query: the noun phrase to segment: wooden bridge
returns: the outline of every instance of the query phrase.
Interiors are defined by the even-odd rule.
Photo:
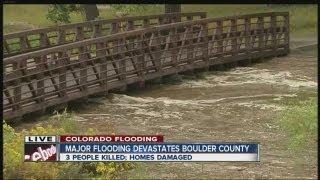
[[[191,13],[134,17],[115,20],[105,20],[81,23],[11,34],[4,37],[6,57],[3,61],[4,70],[3,109],[4,118],[9,119],[22,116],[28,113],[44,110],[49,107],[99,93],[106,93],[113,89],[125,87],[129,84],[138,83],[143,85],[145,81],[161,77],[166,75],[175,74],[195,69],[207,69],[214,65],[253,59],[285,55],[289,53],[289,14],[285,12],[272,12],[220,18],[205,18],[205,13]],[[31,35],[38,35],[38,45],[32,45],[29,40]],[[17,48],[13,49],[12,39],[19,39]],[[72,34],[72,38],[66,38],[67,34]],[[57,33],[55,35],[47,36],[51,32]],[[139,25],[135,25],[135,21],[140,21]],[[125,28],[119,25],[125,22]],[[108,23],[109,29],[103,26]],[[157,19],[151,24],[151,19]],[[200,18],[194,19],[195,15]],[[68,28],[71,32],[66,32]]]

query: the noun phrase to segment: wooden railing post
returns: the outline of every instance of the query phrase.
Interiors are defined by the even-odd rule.
[[[134,22],[130,20],[131,21],[127,21],[126,26],[127,24],[126,30],[129,31],[134,29]],[[130,44],[126,46],[129,48],[134,48],[134,43],[133,45],[134,40],[132,39],[130,39],[129,42]]]
[[[130,21],[127,21],[126,26],[126,30],[129,31],[134,29],[134,22],[132,20],[128,20]]]
[[[193,37],[192,26],[187,26],[185,30],[186,35],[185,39],[186,37],[187,53],[187,61],[190,66],[192,66],[193,61],[194,63],[193,55],[194,57],[194,52]]]
[[[79,59],[78,59],[80,62],[80,83],[81,87],[80,88],[82,92],[84,95],[85,97],[87,93],[87,67],[88,69],[87,65],[88,55],[86,51],[86,48],[87,47],[83,46],[79,48]]]
[[[118,71],[120,75],[120,81],[121,79],[124,83],[126,80],[126,58],[124,54],[123,53],[125,52],[125,48],[124,48],[126,41],[125,43],[125,38],[124,40],[123,38],[118,41],[119,43],[119,47],[118,51],[120,60],[119,63],[119,71]]]
[[[276,39],[276,17],[274,13],[272,13],[271,16],[271,23],[270,21],[271,25],[271,34],[272,32],[271,37],[273,39],[271,39],[273,50],[276,50],[277,46]]]
[[[107,95],[108,93],[108,79],[107,81],[108,75],[107,77],[108,72],[107,63],[106,52],[105,47],[106,49],[106,43],[98,43],[96,47],[97,47],[97,56],[100,60],[99,59],[100,65],[100,84],[104,89],[104,95]]]
[[[238,53],[238,46],[237,41],[238,43],[237,36],[237,19],[235,18],[231,20],[231,36],[232,40],[231,41],[232,53],[233,55],[237,55]]]
[[[150,26],[150,20],[148,19],[144,19],[143,22],[143,28],[146,28]]]
[[[116,22],[115,22],[111,24],[111,34],[114,34],[119,32],[119,24]],[[114,40],[116,41],[113,41],[113,47],[114,45],[113,49],[113,53],[117,53],[118,51],[118,47],[119,43],[118,40]]]
[[[14,110],[18,110],[21,109],[21,105],[20,103],[21,99],[21,95],[22,91],[21,92],[22,87],[21,80],[20,78],[16,80],[15,79],[14,85],[14,87],[15,85],[13,94],[14,98],[13,97],[15,105],[13,108]],[[17,71],[21,71],[17,69],[21,68],[20,67],[19,62],[16,62],[12,64],[13,68],[13,72],[14,71],[18,73]],[[21,61],[23,61],[22,58]]]
[[[38,103],[42,102],[44,101],[44,97],[43,96],[45,92],[45,88],[44,77],[45,77],[43,73],[41,73],[37,75],[37,89]],[[45,56],[41,56],[36,58],[35,57],[35,61],[37,65],[38,66],[36,66],[38,70],[43,71],[45,70],[46,57]]]
[[[284,22],[285,30],[284,43],[286,44],[285,47],[286,51],[289,52],[290,50],[290,29],[289,14],[288,12],[285,16],[284,14]]]
[[[164,19],[163,17],[159,17],[158,20],[158,24],[160,25],[165,24]]]
[[[149,52],[153,54],[154,61],[155,63],[156,71],[160,72],[162,70],[161,65],[161,51],[160,53],[161,48],[160,43],[161,43],[159,37],[159,32],[155,31],[157,32],[153,32],[151,37],[150,40],[149,47],[152,47],[153,51],[154,52]]]
[[[114,40],[113,43],[113,54],[119,54],[115,57],[124,58],[121,53],[121,44],[122,40]],[[115,63],[119,67],[115,67],[118,69],[118,74],[119,80],[123,81],[124,82],[126,75],[124,74],[123,67],[123,60],[121,60]],[[115,22],[111,24],[111,34],[113,34],[118,33],[120,29],[119,30],[119,25],[121,25],[117,22]],[[124,90],[126,89],[126,85],[125,84],[123,88],[122,86],[122,90]],[[125,65],[124,66],[125,68]]]
[[[144,41],[144,37],[143,34],[139,34],[137,40],[137,48],[139,52],[139,56],[137,57],[138,71],[138,75],[140,78],[140,86],[143,87],[145,82],[146,67],[145,56],[145,49],[144,51],[145,46],[143,42]]]
[[[10,53],[10,49],[8,44],[6,40],[4,39],[3,38],[4,52],[5,53],[9,54]]]
[[[176,22],[181,22],[181,14],[180,13],[176,15],[175,17],[176,19],[175,18]]]
[[[206,69],[209,70],[209,65],[210,67],[209,60],[209,49],[208,32],[208,25],[207,23],[203,23],[202,25],[201,23],[201,38],[203,42],[201,47],[202,51],[202,56],[204,61],[206,65]]]
[[[20,49],[22,52],[27,51],[29,47],[29,43],[27,37],[26,36],[22,36],[21,38],[20,36]]]
[[[101,35],[101,28],[102,30],[101,24],[95,24],[93,27],[93,31],[92,36],[93,38],[98,37],[102,36]]]
[[[51,46],[50,45],[50,43],[46,33],[40,33],[40,47],[43,48]]]
[[[78,28],[77,26],[76,33],[76,40],[79,41],[83,40],[84,39],[83,26],[79,26]]]
[[[176,41],[178,40],[177,35],[177,29],[175,28],[171,28],[169,32],[167,47],[167,49],[171,49],[170,47],[170,43],[172,47],[172,50],[169,50],[169,52],[171,56],[172,66],[176,68],[177,67],[177,63],[178,51],[176,48],[177,48],[177,43]]]
[[[167,16],[164,16],[162,23],[164,24],[168,24],[171,23],[171,17],[169,15],[165,15]]]
[[[262,51],[264,50],[264,35],[265,37],[264,30],[264,18],[265,17],[261,16],[259,18],[258,16],[258,21],[259,37],[259,43],[258,47],[259,45],[259,50]]]
[[[57,41],[57,45],[61,45],[65,43],[66,42],[65,31],[66,30],[59,30],[58,33]]]
[[[59,68],[59,93],[60,97],[65,97],[67,94],[66,90],[67,86],[67,78],[66,73],[67,75],[67,70],[65,66],[67,63],[67,58],[69,58],[66,53],[65,51],[60,51],[62,52],[58,52],[58,65],[62,67]]]
[[[200,15],[201,20],[202,19],[207,17],[206,14],[207,13],[204,13]]]
[[[223,25],[222,20],[219,20],[215,23],[217,23],[216,31],[217,41],[217,49],[218,57],[222,57],[223,55],[223,36],[222,38]]]
[[[246,53],[249,54],[250,54],[251,46],[251,41],[250,43],[251,35],[251,19],[247,17],[245,19],[245,45]]]
[[[3,99],[3,105],[6,106],[11,106],[12,110],[14,110],[14,106],[13,105],[14,101],[13,99],[13,95],[10,95],[12,94],[8,91],[7,86],[4,82],[3,89],[4,96]],[[5,104],[6,99],[8,102],[8,104]]]

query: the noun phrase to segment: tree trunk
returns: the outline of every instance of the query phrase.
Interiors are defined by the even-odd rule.
[[[179,4],[165,4],[165,13],[180,13],[181,11],[181,5]]]
[[[99,15],[99,12],[97,7],[96,4],[87,4],[83,5],[80,5],[83,7],[87,22],[88,21],[95,20],[95,17],[96,19]]]

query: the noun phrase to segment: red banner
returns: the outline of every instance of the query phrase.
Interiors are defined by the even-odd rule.
[[[76,143],[83,142],[117,142],[121,143],[132,142],[144,142],[142,143],[151,142],[163,142],[164,138],[163,135],[92,135],[88,136],[84,135],[64,135],[60,136],[60,142],[78,142]]]

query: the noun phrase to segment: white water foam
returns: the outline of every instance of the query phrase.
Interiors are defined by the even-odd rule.
[[[250,108],[258,108],[263,110],[267,109],[271,109],[275,111],[283,110],[283,107],[273,104],[262,104],[252,101],[248,102],[235,103],[237,104],[235,105],[242,106]]]
[[[224,72],[220,74],[211,75],[207,75],[205,79],[197,80],[189,80],[181,84],[181,87],[196,88],[203,88],[203,87],[207,88],[219,86],[235,86],[245,84],[269,84],[277,86],[281,85],[288,86],[292,88],[307,87],[316,87],[318,83],[311,81],[309,77],[304,76],[298,77],[294,77],[290,71],[284,71],[276,72],[266,69],[259,69],[251,67],[238,67],[230,71]]]
[[[221,103],[232,99],[231,105],[235,105],[234,104],[242,106],[249,107],[264,109],[268,109],[281,110],[281,107],[271,104],[256,103],[261,100],[253,101],[253,99],[262,97],[271,98],[274,100],[279,100],[285,97],[291,97],[298,96],[295,94],[265,94],[246,96],[241,96],[227,97],[214,99],[192,100],[183,100],[171,99],[167,97],[151,98],[153,97],[134,97],[126,95],[118,94],[114,94],[112,99],[112,103],[105,103],[105,106],[116,108],[125,109],[127,115],[134,115],[156,118],[173,119],[182,119],[183,117],[184,111],[193,110],[202,110],[205,108],[209,108],[218,103]],[[243,102],[234,102],[233,100],[241,101]],[[182,107],[183,111],[180,111]],[[127,111],[131,109],[133,111]]]
[[[244,99],[248,99],[264,97],[275,97],[274,100],[285,97],[294,97],[298,95],[294,94],[260,94],[256,95],[240,96],[227,97],[215,99],[197,100],[198,99],[192,100],[183,100],[173,99],[166,97],[153,98],[151,97],[135,97],[126,95],[118,94],[114,94],[112,101],[113,103],[108,102],[104,105],[109,105],[113,106],[114,105],[126,106],[141,107],[145,107],[150,106],[147,104],[154,103],[160,103],[164,105],[165,106],[175,105],[176,106],[182,106],[186,107],[191,106],[208,105],[227,100]]]

